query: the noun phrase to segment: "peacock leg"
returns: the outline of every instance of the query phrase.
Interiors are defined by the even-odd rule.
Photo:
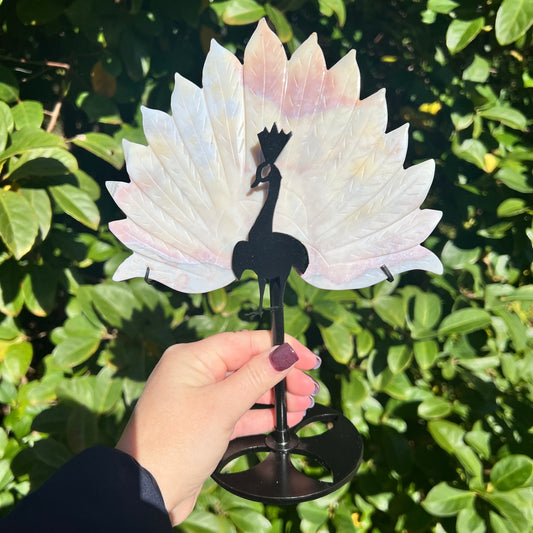
[[[264,278],[258,277],[259,288],[260,296],[258,314],[259,317],[261,317],[263,312],[263,301],[265,288],[266,284],[266,280]]]
[[[258,277],[259,289],[259,306],[258,310],[246,313],[246,317],[247,316],[252,319],[257,318],[261,318],[263,313],[263,305],[264,293],[266,284],[266,280],[264,278]]]

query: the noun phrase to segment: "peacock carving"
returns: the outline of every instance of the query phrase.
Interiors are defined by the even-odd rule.
[[[110,223],[113,234],[134,252],[117,269],[114,280],[142,277],[149,267],[150,277],[178,291],[194,293],[211,291],[231,283],[246,267],[257,271],[262,293],[269,276],[268,267],[258,267],[257,258],[276,252],[281,239],[286,255],[281,259],[286,276],[293,265],[308,283],[324,289],[363,288],[406,270],[423,269],[440,274],[443,266],[433,253],[421,245],[440,220],[441,212],[420,208],[433,179],[434,164],[431,160],[404,169],[408,138],[407,124],[386,134],[387,114],[384,90],[360,101],[359,94],[360,76],[353,50],[328,70],[315,35],[310,36],[288,60],[282,44],[265,22],[261,20],[246,47],[243,64],[231,53],[214,41],[204,63],[202,89],[177,74],[171,100],[172,115],[143,107],[143,123],[147,146],[124,141],[127,168],[131,182],[108,182],[110,193],[127,218]],[[262,182],[269,182],[266,196],[256,192]],[[252,192],[249,185],[255,174]]]

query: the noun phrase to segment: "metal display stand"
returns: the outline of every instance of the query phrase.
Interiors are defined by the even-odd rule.
[[[311,408],[304,419],[293,428],[289,428],[287,420],[286,381],[282,380],[275,388],[275,429],[271,434],[237,438],[232,441],[212,477],[218,484],[238,496],[268,504],[294,504],[323,496],[336,490],[349,481],[359,467],[363,453],[363,444],[361,436],[349,420],[340,413],[320,405]],[[267,199],[250,232],[248,240],[237,243],[233,253],[233,270],[239,279],[245,269],[252,269],[258,276],[260,291],[260,314],[262,310],[263,294],[267,282],[270,289],[272,344],[276,346],[284,343],[284,317],[283,300],[286,281],[293,266],[302,272],[307,268],[308,258],[306,248],[290,235],[272,232],[273,215],[282,177],[274,163],[292,134],[278,131],[275,123],[271,131],[263,130],[258,136],[265,161],[258,166],[252,188],[264,182],[269,182]],[[314,479],[297,470],[290,458],[295,455],[304,456],[318,463],[330,472],[333,481],[323,481]],[[269,452],[265,459],[248,470],[234,473],[223,473],[223,469],[237,457],[254,455],[261,452]],[[298,437],[297,432],[306,426],[317,422],[325,423],[328,428],[324,433],[310,437]]]

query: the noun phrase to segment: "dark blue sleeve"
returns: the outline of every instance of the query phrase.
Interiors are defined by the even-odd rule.
[[[84,451],[66,464],[38,489],[29,495],[16,506],[13,512],[0,522],[0,533],[148,533],[171,533],[173,530],[159,489],[154,478],[129,455],[112,448],[98,446]]]

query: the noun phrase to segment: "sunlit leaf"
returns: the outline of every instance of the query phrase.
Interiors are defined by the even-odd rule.
[[[422,369],[426,369],[431,368],[435,362],[438,358],[439,354],[439,346],[435,341],[431,340],[424,341],[418,341],[413,344],[414,355],[417,363]]]
[[[334,359],[340,363],[344,364],[348,363],[354,354],[354,345],[352,336],[346,328],[340,324],[334,323],[327,327],[319,325],[319,328],[323,339],[327,349]]]
[[[113,377],[113,370],[108,367],[102,370],[98,375],[95,383],[94,396],[94,410],[98,413],[105,413],[110,411],[120,399],[122,392],[122,380]]]
[[[13,102],[17,100],[19,95],[19,87],[18,82],[16,78],[13,74],[11,70],[0,64],[0,100],[9,103]]]
[[[405,324],[405,312],[403,300],[400,296],[384,296],[377,298],[374,302],[374,309],[381,319],[392,326],[397,327],[403,327]]]
[[[36,149],[47,148],[67,148],[62,138],[54,134],[46,132],[40,129],[24,128],[24,129],[14,132],[12,136],[12,141],[10,145],[0,156],[0,161],[5,160],[13,156],[18,156]]]
[[[99,346],[100,342],[100,338],[97,336],[92,336],[80,337],[68,337],[55,348],[52,353],[56,364],[61,367],[73,367],[87,360],[95,353]]]
[[[485,165],[485,159],[486,149],[483,143],[476,139],[467,139],[461,143],[461,145],[453,147],[454,154],[458,157],[476,165],[479,168],[483,169]]]
[[[52,219],[52,210],[49,197],[46,191],[42,189],[36,189],[24,188],[19,190],[20,194],[26,199],[33,208],[37,216],[39,225],[39,236],[41,240],[45,239],[50,231]]]
[[[391,346],[388,351],[387,358],[387,363],[389,368],[393,374],[398,374],[404,370],[408,367],[411,361],[412,355],[412,351],[406,346]]]
[[[4,353],[2,365],[2,377],[12,382],[18,382],[26,373],[32,360],[33,354],[33,345],[25,340],[24,342],[14,343],[10,345]]]
[[[319,5],[321,13],[327,16],[332,16],[330,15],[335,14],[341,27],[344,26],[346,19],[346,13],[345,2],[342,0],[318,0]]]
[[[482,517],[478,514],[474,508],[465,508],[460,510],[457,517],[456,527],[457,533],[486,533],[486,528],[485,523]]]
[[[454,1],[450,0],[428,0],[427,5],[427,9],[431,10],[438,13],[447,14],[460,5],[460,4]]]
[[[44,116],[43,106],[40,102],[34,101],[26,100],[19,103],[15,106],[12,109],[13,116],[17,130],[25,127],[34,128],[39,128],[43,122]]]
[[[72,140],[73,143],[85,149],[118,169],[122,168],[124,161],[124,157],[122,149],[120,145],[114,138],[102,133],[90,133],[79,135]]]
[[[454,516],[462,509],[471,505],[476,495],[469,491],[457,489],[449,486],[446,482],[441,482],[432,488],[429,492],[426,499],[421,503],[425,510],[431,514],[438,516]]]
[[[437,444],[446,451],[452,455],[456,449],[464,445],[463,437],[466,431],[458,425],[447,420],[434,420],[429,422],[428,423],[428,429]]]
[[[280,10],[268,3],[264,7],[266,14],[271,21],[274,26],[275,26],[276,32],[281,41],[285,43],[291,40],[293,36],[292,28],[290,24],[284,15]]]
[[[511,189],[526,194],[533,193],[533,183],[530,183],[527,175],[522,171],[516,168],[510,166],[506,166],[501,168],[496,172],[495,177]]]
[[[63,211],[85,225],[93,229],[97,229],[100,221],[100,214],[98,208],[87,193],[75,186],[68,184],[49,187],[49,191],[55,201]]]
[[[23,195],[13,191],[4,189],[0,189],[0,236],[10,251],[11,251],[17,260],[23,257],[32,247],[39,232],[39,219],[32,206]]]
[[[518,130],[525,131],[527,126],[527,119],[521,112],[513,108],[497,105],[496,105],[480,111],[479,110],[479,115],[487,119],[501,122],[501,123]]]
[[[285,309],[285,329],[286,333],[298,338],[305,333],[311,322],[311,317],[298,306],[287,306]]]
[[[525,200],[521,198],[508,198],[501,203],[498,207],[496,212],[498,217],[502,218],[507,217],[512,217],[523,213],[528,211],[528,206]]]
[[[464,20],[456,19],[451,22],[446,33],[446,44],[451,53],[454,54],[462,50],[475,39],[475,38],[481,31],[485,23],[484,17],[479,17],[472,20]]]
[[[497,13],[495,26],[496,38],[501,45],[507,45],[517,40],[530,28],[533,23],[533,4],[528,0],[504,0],[500,6]]]
[[[225,24],[232,25],[243,25],[252,23],[257,21],[266,14],[264,7],[253,0],[231,0],[227,4],[222,17]]]
[[[508,491],[520,487],[527,486],[531,486],[533,482],[533,461],[530,457],[523,455],[510,455],[502,459],[495,464],[490,473],[490,479],[495,488],[502,491]]]
[[[474,82],[485,82],[489,76],[490,72],[490,63],[485,59],[476,54],[475,53],[474,59],[470,65],[463,71],[461,79]]]
[[[489,313],[482,309],[468,308],[452,312],[442,321],[438,330],[439,335],[462,334],[486,328],[490,325],[491,317]]]
[[[425,400],[419,405],[417,410],[418,414],[421,418],[428,419],[444,418],[450,414],[452,410],[452,406],[449,401],[448,401],[443,398],[436,397],[432,397]]]

